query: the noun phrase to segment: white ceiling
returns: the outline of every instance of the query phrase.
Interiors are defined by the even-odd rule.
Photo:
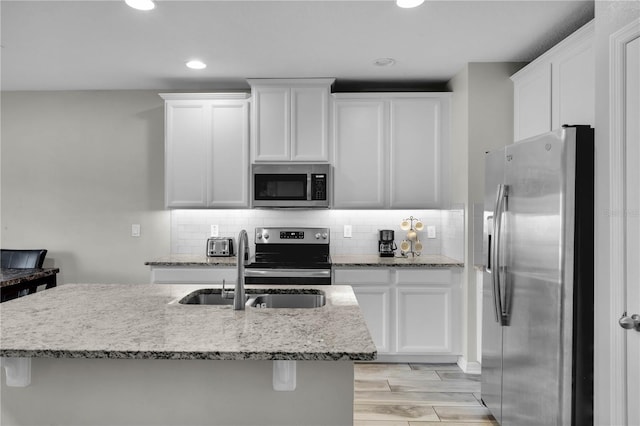
[[[0,3],[1,25],[1,90],[106,90],[129,89],[187,90],[245,89],[245,78],[334,77],[340,82],[376,82],[390,85],[411,82],[416,85],[446,82],[469,62],[529,61],[593,18],[594,0],[548,1],[429,1],[415,9],[400,9],[390,0],[366,1],[210,1],[161,0],[154,11],[142,12],[130,8],[121,0],[93,1],[4,1]],[[197,57],[209,64],[206,69],[198,71],[187,69],[184,63]],[[397,63],[390,67],[375,67],[373,60],[391,56]]]

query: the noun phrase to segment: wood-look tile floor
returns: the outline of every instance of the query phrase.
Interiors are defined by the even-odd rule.
[[[410,364],[356,363],[354,369],[355,384],[354,403],[354,426],[422,426],[435,425],[460,426],[499,425],[480,401],[480,375],[464,374],[456,364]]]

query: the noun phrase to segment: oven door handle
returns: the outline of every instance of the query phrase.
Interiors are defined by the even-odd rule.
[[[299,269],[245,269],[245,277],[298,277],[302,278],[313,277],[331,277],[331,270]]]

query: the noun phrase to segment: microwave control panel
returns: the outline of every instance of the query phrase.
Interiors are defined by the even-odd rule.
[[[312,174],[311,179],[311,200],[327,200],[327,174]]]

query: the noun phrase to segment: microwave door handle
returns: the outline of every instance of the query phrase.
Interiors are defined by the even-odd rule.
[[[311,184],[312,182],[311,175],[309,172],[307,175],[306,195],[306,200],[311,200]]]

